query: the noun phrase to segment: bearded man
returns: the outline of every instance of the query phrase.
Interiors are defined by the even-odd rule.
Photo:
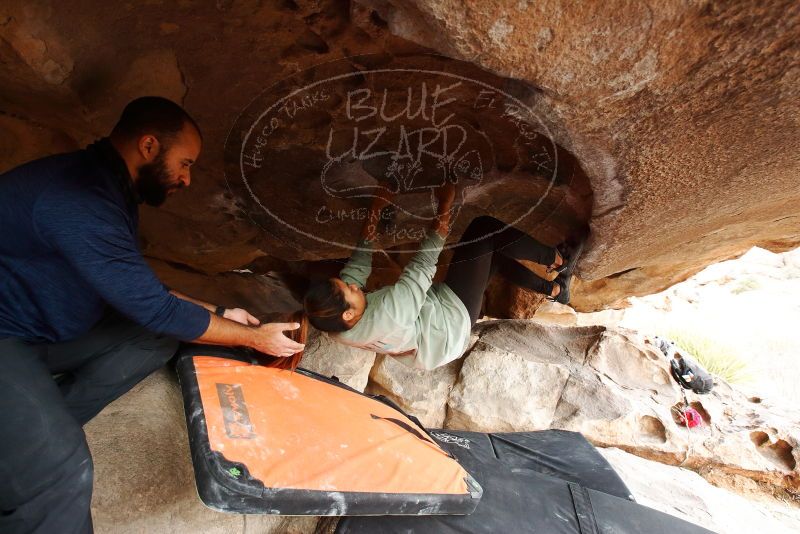
[[[160,282],[142,258],[137,243],[138,205],[143,202],[158,207],[168,196],[191,184],[190,169],[200,154],[202,139],[198,126],[179,105],[159,97],[142,97],[128,104],[110,135],[77,152],[46,157],[17,167],[0,176],[0,533],[91,533],[92,459],[81,427],[110,403],[174,356],[179,340],[250,347],[270,355],[289,356],[304,348],[282,334],[300,325],[279,323],[260,325],[257,319],[241,308],[227,310],[171,291]]]

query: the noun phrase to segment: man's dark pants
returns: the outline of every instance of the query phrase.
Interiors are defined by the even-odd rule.
[[[178,342],[174,339],[157,335],[115,314],[109,314],[87,334],[73,341],[53,344],[31,344],[15,338],[0,339],[0,530],[3,534],[20,533],[89,533],[93,530],[90,511],[93,477],[93,464],[82,427],[107,405],[164,364],[176,353]]]

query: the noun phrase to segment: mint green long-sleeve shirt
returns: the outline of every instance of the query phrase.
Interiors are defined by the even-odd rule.
[[[445,364],[461,356],[467,349],[471,327],[468,313],[463,303],[445,283],[431,283],[436,270],[436,262],[446,240],[431,230],[421,244],[420,249],[405,268],[397,283],[366,294],[367,305],[363,315],[352,329],[334,335],[334,339],[348,345],[395,356],[404,364],[417,368],[432,369]],[[341,279],[348,284],[354,283],[363,289],[372,268],[372,244],[367,241],[361,241],[347,264],[340,273]]]

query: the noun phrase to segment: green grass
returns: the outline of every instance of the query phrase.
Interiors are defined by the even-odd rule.
[[[740,355],[735,348],[727,346],[712,339],[702,333],[693,331],[689,329],[671,330],[665,337],[673,341],[691,357],[695,359],[708,371],[732,384],[744,384],[753,381],[753,371],[747,360]]]
[[[739,282],[731,291],[732,293],[737,295],[745,292],[759,289],[761,286],[760,282],[756,279],[752,277],[747,277]]]

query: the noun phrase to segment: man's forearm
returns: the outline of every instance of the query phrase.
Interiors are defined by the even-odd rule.
[[[215,314],[216,306],[187,296],[171,289],[170,293],[176,297],[193,303],[206,309],[210,315],[210,320],[205,332],[193,341],[207,344],[249,347],[265,354],[284,357],[289,356],[303,350],[304,345],[285,336],[283,332],[295,330],[301,326],[297,323],[270,323],[261,325],[259,321],[244,310],[238,308],[226,310],[224,317],[220,317]]]
[[[215,311],[217,306],[195,298],[191,297],[180,292],[176,290],[170,290],[170,293],[178,298],[195,304],[202,307],[208,311],[213,314]]]
[[[254,347],[253,342],[257,334],[257,329],[243,325],[234,321],[219,317],[212,312],[210,315],[210,321],[208,327],[203,335],[193,341],[211,344],[224,345]]]

